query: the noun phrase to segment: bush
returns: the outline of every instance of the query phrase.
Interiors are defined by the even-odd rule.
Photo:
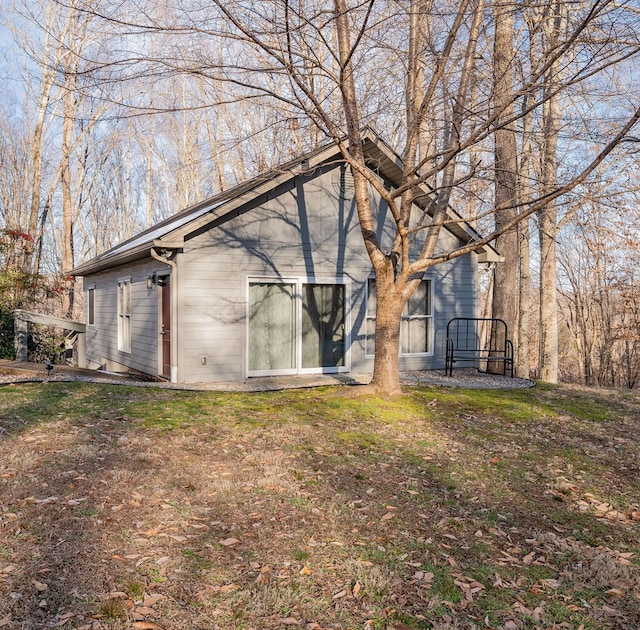
[[[64,336],[60,334],[59,329],[49,326],[29,324],[28,347],[29,362],[40,363],[44,363],[49,361],[55,364],[60,364],[64,362]]]
[[[64,352],[64,337],[56,327],[30,324],[27,344],[29,361],[39,363],[50,361],[54,363],[62,363]],[[14,316],[12,310],[0,307],[0,359],[15,360],[14,329]]]
[[[13,360],[15,359],[14,336],[14,320],[13,311],[2,307],[0,307],[0,358]]]

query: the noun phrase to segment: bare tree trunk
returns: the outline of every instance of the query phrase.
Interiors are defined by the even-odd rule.
[[[531,298],[530,239],[530,233],[529,218],[518,224],[519,252],[519,289],[517,343],[518,351],[516,357],[516,373],[523,378],[530,378],[530,320]],[[532,188],[531,183],[534,179],[532,130],[533,126],[533,111],[528,111],[531,98],[525,98],[523,102],[522,139],[521,156],[518,173],[518,190],[521,200],[532,197]],[[531,65],[534,65],[534,44],[530,41],[530,55]]]
[[[208,148],[214,172],[214,179],[217,185],[219,191],[225,190],[227,186],[225,168],[225,162],[221,158],[220,154],[222,145],[221,140],[222,121],[227,114],[227,107],[223,104],[218,104],[215,109],[216,121],[212,120],[210,111],[204,112],[204,121],[207,134]],[[201,96],[205,99],[205,87],[202,77],[197,77],[197,83]],[[220,82],[215,82],[216,89],[220,90]]]
[[[74,267],[73,218],[74,211],[71,183],[71,164],[72,138],[75,115],[75,82],[74,75],[66,72],[64,81],[61,161],[60,165],[62,196],[62,272],[66,273]],[[65,317],[72,318],[74,303],[74,282],[72,279],[63,297],[63,310]]]
[[[368,183],[365,174],[367,167],[360,132],[360,123],[352,61],[352,54],[348,16],[345,0],[334,0],[336,19],[336,31],[338,43],[340,63],[342,97],[349,140],[349,152],[355,163],[352,167],[356,206],[365,246],[375,272],[376,280],[376,323],[375,328],[376,348],[373,375],[371,383],[374,387],[388,394],[394,394],[400,392],[399,368],[398,364],[401,315],[405,302],[395,289],[395,267],[391,258],[383,254],[378,243],[372,214]]]
[[[428,119],[424,116],[419,116],[423,103],[425,77],[424,64],[424,50],[426,43],[427,0],[411,0],[409,7],[410,14],[409,19],[409,48],[405,102],[407,123],[408,128],[417,123],[419,129],[417,147],[418,160],[428,157],[431,143],[430,133],[428,127]]]
[[[543,208],[538,214],[540,249],[540,321],[539,378],[545,382],[558,383],[558,353],[557,278],[556,245],[558,228],[556,202],[552,201]],[[557,63],[551,63],[543,81],[546,98],[543,107],[543,141],[541,173],[543,192],[551,191],[557,186],[558,166],[557,147],[560,128],[561,113],[558,91],[560,70]],[[562,21],[561,12],[561,1],[553,4],[550,14],[544,21],[543,27],[549,51],[553,51],[558,44]]]
[[[152,117],[149,117],[149,135],[146,141],[146,147],[145,180],[145,217],[146,227],[149,228],[153,225],[153,209],[154,205],[153,200],[153,138],[154,136],[153,131],[154,127]]]
[[[556,291],[557,283],[556,260],[556,206],[552,204],[540,212],[538,216],[540,247],[540,323],[539,378],[545,382],[557,383],[558,373],[558,343],[557,298]]]
[[[48,71],[45,69],[45,75],[38,105],[38,111],[35,124],[32,142],[31,162],[32,170],[32,181],[31,186],[32,190],[28,224],[28,233],[35,238],[38,226],[40,201],[42,181],[44,129],[45,116],[49,106],[51,88],[52,84],[48,76]],[[39,260],[37,265],[28,259],[23,262],[23,268],[30,271],[35,274],[39,273]]]
[[[39,67],[42,73],[37,101],[33,133],[30,139],[31,150],[30,161],[30,173],[24,175],[29,177],[31,194],[27,223],[28,234],[35,239],[24,248],[24,258],[21,265],[25,272],[36,274],[40,271],[39,267],[40,257],[34,257],[35,248],[42,245],[35,242],[40,218],[40,207],[43,184],[43,176],[45,133],[47,125],[47,114],[50,108],[55,68],[57,64],[59,52],[54,45],[55,39],[52,32],[52,27],[56,14],[55,7],[43,7],[44,21],[43,27],[44,37],[42,46],[38,48],[37,54],[32,50],[27,40],[23,37],[18,38],[28,55],[37,59],[43,59]]]
[[[503,122],[512,118],[514,113],[513,74],[513,26],[514,22],[513,7],[511,3],[499,1],[495,7],[495,29],[493,70],[494,74],[494,105],[496,112],[495,153],[495,227],[499,231],[517,216],[518,188],[517,147],[516,130]],[[512,337],[518,329],[518,273],[519,247],[517,230],[515,227],[502,233],[496,240],[496,247],[506,261],[496,267],[493,300],[493,317],[499,318],[505,321]],[[488,367],[493,370],[501,371],[501,366],[493,364]],[[516,357],[520,354],[516,343]]]
[[[531,289],[530,266],[530,236],[528,219],[519,224],[519,294],[518,325],[517,329],[518,351],[516,359],[516,371],[518,376],[522,378],[529,378],[530,374],[529,358],[530,312],[531,303],[530,294]]]
[[[386,393],[393,394],[401,391],[400,387],[398,359],[400,348],[400,328],[402,311],[405,303],[397,297],[394,285],[392,269],[386,268],[381,272],[376,272],[376,292],[377,298],[376,307],[375,346],[374,370],[371,384],[377,389]]]

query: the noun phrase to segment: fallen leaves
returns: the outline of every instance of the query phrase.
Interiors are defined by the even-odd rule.
[[[349,591],[345,588],[342,588],[342,589],[332,594],[332,599],[335,600],[341,599],[347,596]]]
[[[539,623],[543,618],[544,610],[542,605],[537,606],[532,608],[525,605],[524,601],[517,599],[517,601],[513,604],[512,608],[517,614],[531,618],[534,622]]]
[[[550,578],[545,578],[538,581],[544,588],[549,589],[554,591],[558,591],[561,587],[561,583],[559,580]]]
[[[282,406],[283,418],[278,423],[264,422],[275,406],[260,416],[260,430],[245,422],[237,429],[241,396],[227,409],[224,396],[196,410],[183,429],[156,432],[140,426],[125,431],[101,421],[69,441],[69,451],[62,451],[54,430],[44,436],[38,467],[19,468],[19,457],[1,459],[0,484],[11,491],[0,502],[0,589],[6,596],[0,605],[0,630],[24,624],[24,610],[30,605],[48,627],[102,630],[110,623],[105,615],[99,618],[99,592],[111,590],[124,612],[122,627],[131,630],[183,627],[233,627],[232,611],[242,610],[246,627],[292,628],[383,627],[429,627],[433,624],[480,625],[489,610],[486,627],[520,630],[530,626],[567,630],[581,627],[636,627],[629,614],[638,607],[638,584],[618,570],[624,567],[637,576],[632,529],[640,519],[632,467],[617,481],[600,483],[583,464],[571,469],[555,455],[552,430],[568,440],[577,428],[533,419],[525,427],[479,410],[438,421],[438,414],[448,412],[448,402],[425,408],[434,416],[406,416],[397,427],[390,412],[384,422],[352,410],[338,417],[294,420],[297,405]],[[342,428],[352,422],[359,434],[375,433],[365,453],[335,439],[334,422]],[[211,429],[194,418],[219,407],[225,419]],[[63,596],[77,604],[76,617],[56,607]],[[128,458],[113,457],[113,444],[127,448]],[[545,452],[534,437],[543,426]],[[482,431],[466,432],[463,419],[469,422]],[[631,480],[623,495],[614,484]],[[602,554],[608,561],[599,568],[595,558]],[[77,574],[62,572],[67,565],[79,569]],[[531,430],[531,441],[515,433]],[[66,597],[77,590],[83,600]],[[592,541],[593,548],[570,538]],[[584,535],[574,533],[585,522]],[[128,582],[141,583],[137,591]]]
[[[470,603],[474,601],[475,596],[485,589],[484,585],[473,578],[462,575],[456,575],[453,583],[463,591],[465,601]]]
[[[50,626],[55,628],[62,627],[77,616],[73,613],[69,612],[56,616],[56,621]]]
[[[149,594],[144,597],[142,604],[142,606],[147,607],[152,607],[160,601],[167,598],[166,596],[161,594]]]
[[[430,586],[434,578],[434,573],[427,571],[428,572],[422,571],[416,571],[413,576],[413,579],[419,582]]]
[[[614,600],[624,598],[627,594],[627,589],[617,588],[613,587],[605,591],[605,595],[609,598]]]
[[[255,580],[255,584],[265,584],[271,581],[272,575],[272,571],[271,567],[267,566],[261,567],[258,575]]]
[[[219,592],[219,593],[228,594],[238,590],[241,587],[237,584],[233,583],[229,584],[217,587],[213,587],[212,591],[213,590]]]
[[[558,500],[563,501],[571,499],[576,509],[582,513],[591,513],[598,519],[619,524],[628,525],[636,522],[640,522],[640,506],[634,504],[625,510],[617,509],[612,503],[600,500],[591,492],[585,492],[581,497],[577,498],[576,495],[579,490],[579,486],[565,478],[561,477],[550,483],[548,493]]]
[[[288,618],[278,619],[278,623],[282,625],[289,626],[297,626],[301,625],[301,623],[298,619],[291,617],[286,617]]]

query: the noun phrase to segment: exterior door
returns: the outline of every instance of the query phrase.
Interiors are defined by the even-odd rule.
[[[248,338],[249,374],[296,374],[296,284],[287,282],[250,282],[249,289],[249,333]]]
[[[161,332],[162,372],[163,377],[171,378],[171,291],[170,276],[161,277],[159,284],[161,293]]]
[[[319,371],[335,371],[345,365],[345,289],[343,284],[329,284],[303,283],[301,301],[301,366],[302,370]]]
[[[307,373],[337,372],[346,370],[345,285],[294,280],[286,281],[257,280],[249,282],[248,341],[248,376]]]

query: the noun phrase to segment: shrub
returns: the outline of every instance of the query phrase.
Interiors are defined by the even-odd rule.
[[[4,307],[0,307],[0,358],[7,359],[15,359],[14,336],[14,320],[13,311]]]

